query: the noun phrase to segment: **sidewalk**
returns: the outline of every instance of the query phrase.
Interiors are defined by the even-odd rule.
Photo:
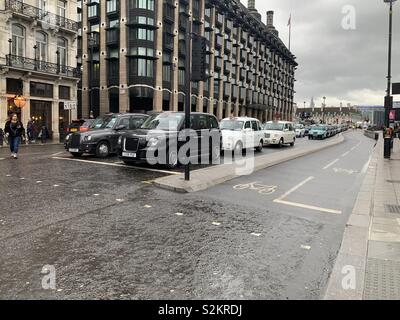
[[[383,155],[383,139],[381,138],[374,150],[370,164],[355,205],[346,227],[341,248],[336,261],[328,286],[325,299],[384,300],[400,300],[400,142],[396,138],[391,160],[384,160]],[[351,280],[353,269],[355,277]]]

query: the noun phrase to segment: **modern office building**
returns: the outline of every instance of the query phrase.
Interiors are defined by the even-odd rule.
[[[184,110],[185,83],[190,79],[185,79],[186,37],[188,23],[192,23],[193,32],[207,38],[207,65],[209,80],[192,84],[192,110],[213,113],[220,119],[231,114],[253,116],[265,121],[274,118],[278,113],[281,119],[291,119],[293,114],[294,75],[297,64],[294,55],[286,48],[273,24],[273,11],[267,12],[267,22],[263,23],[262,18],[255,8],[255,0],[250,0],[248,8],[236,0],[82,0],[81,10],[82,30],[82,62],[81,112],[83,117],[88,117],[91,113],[95,116],[109,112],[128,112],[171,111]]]
[[[17,113],[25,125],[30,117],[40,126],[44,124],[53,134],[53,138],[57,139],[63,132],[66,125],[77,116],[77,110],[65,110],[65,108],[73,108],[73,102],[77,102],[77,85],[81,78],[80,70],[76,68],[77,54],[77,38],[79,26],[76,21],[77,15],[77,0],[23,0],[2,0],[0,6],[0,122],[2,126],[11,113]]]

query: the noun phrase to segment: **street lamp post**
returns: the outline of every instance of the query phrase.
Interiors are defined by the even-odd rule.
[[[89,91],[90,89],[89,98],[89,118],[93,118],[94,117],[93,112],[93,90],[94,70],[94,62],[93,57],[94,53],[94,44],[95,40],[93,34],[91,31],[89,39],[90,53],[90,82]]]
[[[324,124],[325,122],[325,110],[326,102],[326,98],[325,96],[323,97],[324,103],[323,101],[322,116],[322,120]]]
[[[393,22],[392,24],[393,18],[393,3],[397,0],[384,0],[385,3],[389,3],[390,4],[389,15],[389,33],[388,54],[388,65],[387,86],[385,102],[385,123],[386,127],[389,127],[390,123],[389,117],[389,113],[392,106],[391,95],[391,68],[392,60],[391,55],[392,57],[392,28]]]
[[[392,76],[391,75],[392,53],[392,38],[393,4],[396,0],[384,0],[385,3],[389,3],[390,6],[389,11],[389,30],[388,53],[388,68],[387,83],[387,87],[385,99],[385,125],[388,129],[390,125],[390,118],[389,120],[390,111],[393,105],[393,99],[391,95],[391,80]],[[391,151],[390,147],[386,146],[384,152],[384,158],[390,158]]]

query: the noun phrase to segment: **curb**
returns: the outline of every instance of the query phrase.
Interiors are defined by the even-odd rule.
[[[345,228],[345,230],[340,248],[331,274],[328,280],[327,288],[323,300],[363,300],[364,288],[368,250],[368,242],[369,234],[372,222],[372,214],[374,199],[374,183],[370,183],[376,181],[378,154],[380,143],[378,143],[373,153],[369,167],[358,194],[357,199]],[[355,288],[344,288],[342,283],[347,274],[355,270]]]
[[[156,179],[154,184],[160,188],[180,193],[192,193],[205,190],[209,188],[234,179],[244,175],[249,175],[261,170],[317,152],[334,146],[340,144],[344,141],[344,137],[343,134],[334,139],[326,142],[322,145],[314,146],[292,152],[288,155],[286,155],[287,151],[283,151],[246,160],[249,161],[254,161],[253,170],[244,174],[235,173],[244,169],[236,163],[230,164],[224,164],[194,171],[192,174],[192,181],[184,181],[184,177],[183,174],[175,176],[169,176]]]

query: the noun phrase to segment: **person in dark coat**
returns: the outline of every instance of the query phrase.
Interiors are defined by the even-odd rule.
[[[49,132],[46,126],[44,125],[43,125],[40,131],[39,135],[41,139],[41,143],[44,144],[45,144],[47,140],[49,137]]]
[[[2,128],[0,128],[0,147],[3,147],[4,141],[4,132]]]
[[[22,123],[18,118],[17,114],[13,114],[11,117],[11,120],[7,121],[5,127],[4,131],[8,139],[11,153],[11,157],[15,159],[18,159],[18,153],[19,147],[23,139],[25,140],[25,131],[24,127]]]

